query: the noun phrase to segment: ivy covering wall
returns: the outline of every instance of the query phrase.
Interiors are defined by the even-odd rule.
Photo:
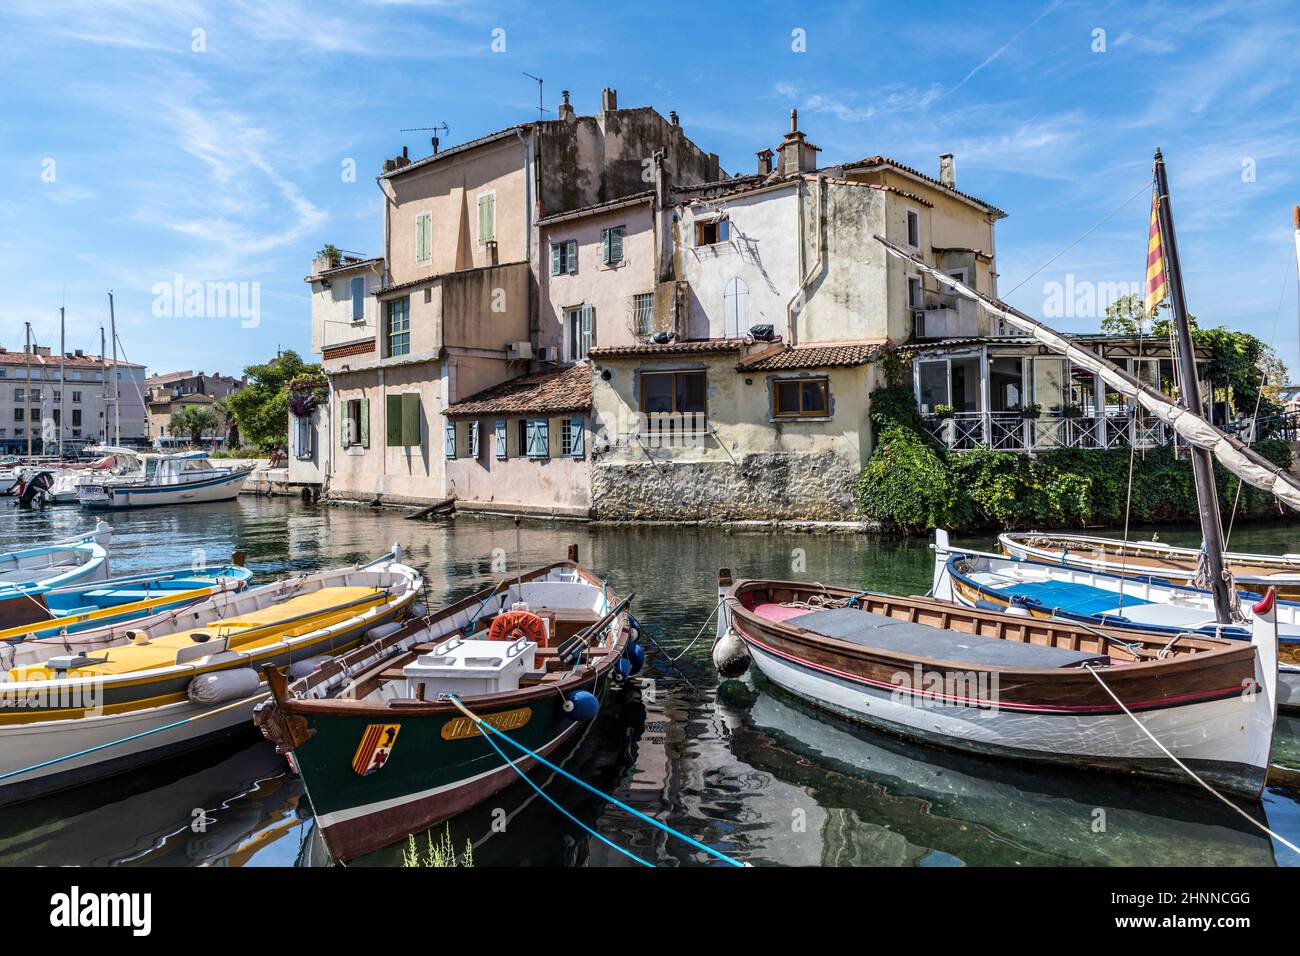
[[[919,533],[937,527],[959,530],[1026,528],[1059,528],[1123,524],[1131,453],[1128,449],[1096,450],[1065,449],[1032,455],[981,448],[952,454],[928,434],[909,385],[899,385],[872,392],[870,412],[876,435],[876,446],[860,477],[857,492],[861,512],[891,530]],[[1190,462],[1185,452],[1177,459],[1170,448],[1137,450],[1133,468],[1131,520],[1136,523],[1196,521],[1198,510]],[[1246,485],[1241,490],[1237,518],[1278,517],[1278,507],[1272,496]],[[1220,503],[1226,521],[1237,493],[1238,479],[1215,464]],[[1254,447],[1269,460],[1286,468],[1291,464],[1290,447],[1283,441],[1263,440]]]

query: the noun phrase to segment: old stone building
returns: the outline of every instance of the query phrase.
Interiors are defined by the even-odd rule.
[[[332,495],[359,499],[422,502],[451,496],[447,461],[464,462],[448,407],[509,380],[527,378],[559,356],[546,351],[538,278],[543,267],[538,221],[579,207],[614,201],[645,190],[654,173],[681,185],[719,178],[717,157],[702,151],[685,136],[680,125],[649,108],[619,109],[614,90],[604,90],[599,113],[578,117],[566,91],[556,119],[516,125],[443,151],[435,138],[431,155],[412,162],[406,153],[387,161],[378,182],[384,198],[384,245],[373,327],[363,324],[341,340],[320,336],[323,368],[329,380],[327,489]],[[468,504],[485,481],[461,478],[454,493]],[[328,322],[328,308],[313,309],[313,324]]]

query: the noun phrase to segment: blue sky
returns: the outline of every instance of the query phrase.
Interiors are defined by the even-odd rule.
[[[108,288],[115,290],[119,333],[127,357],[160,372],[186,368],[233,373],[286,347],[309,353],[309,303],[303,277],[321,244],[372,254],[380,249],[379,166],[404,145],[424,156],[430,133],[399,130],[448,123],[448,145],[536,116],[537,87],[523,72],[543,76],[549,109],[567,88],[579,113],[596,111],[604,85],[618,89],[620,105],[676,110],[687,133],[732,171],[752,171],[755,151],[780,141],[792,105],[827,164],[881,153],[934,174],[940,152],[955,152],[959,187],[1009,211],[997,235],[1001,292],[1016,305],[1041,316],[1053,284],[1139,282],[1145,257],[1151,153],[1161,145],[1169,165],[1190,306],[1203,323],[1248,330],[1273,343],[1290,367],[1300,366],[1291,206],[1300,201],[1300,28],[1293,3],[900,3],[586,4],[396,0],[334,4],[320,0],[98,0],[0,0],[6,35],[0,73],[1,262],[0,345],[20,348],[26,320],[42,344],[58,345],[58,306],[67,302],[69,347],[97,350]],[[189,281],[257,283],[260,321],[156,315],[157,287],[179,274]],[[1050,319],[1063,329],[1096,328],[1095,315]],[[492,52],[494,30],[504,30],[505,52]],[[355,160],[355,183],[342,173]]]

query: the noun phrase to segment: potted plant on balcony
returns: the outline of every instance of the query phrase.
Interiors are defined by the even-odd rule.
[[[1062,409],[1062,417],[1069,419],[1078,419],[1084,417],[1084,410],[1082,406],[1077,404],[1065,404]]]
[[[1021,417],[1026,420],[1035,420],[1039,418],[1041,414],[1041,405],[1034,403],[1029,403],[1024,406],[1021,412]]]
[[[954,414],[954,409],[951,405],[941,403],[935,405],[933,409],[933,414],[941,420],[947,420],[953,418]]]

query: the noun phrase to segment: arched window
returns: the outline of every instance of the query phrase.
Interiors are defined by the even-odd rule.
[[[744,280],[739,277],[733,277],[727,284],[724,294],[725,338],[738,338],[746,335],[750,326],[749,307],[749,290]]]

